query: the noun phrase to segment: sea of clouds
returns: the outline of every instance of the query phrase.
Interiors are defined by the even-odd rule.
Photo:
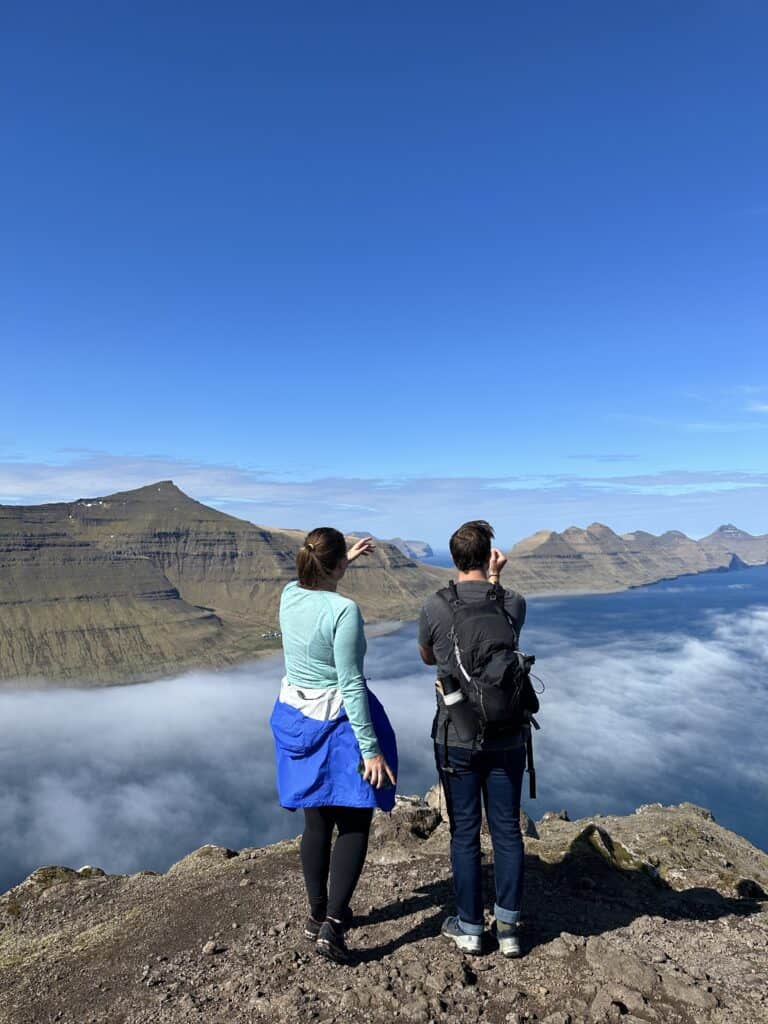
[[[224,672],[200,672],[150,684],[94,690],[0,691],[0,891],[14,884],[40,864],[98,865],[113,873],[164,868],[207,841],[239,849],[298,834],[302,818],[277,807],[273,752],[268,720],[283,667],[277,656]],[[713,613],[705,637],[682,632],[613,634],[604,642],[579,643],[571,630],[560,632],[553,626],[529,631],[538,656],[537,670],[547,685],[536,739],[539,799],[527,808],[535,818],[548,809],[565,807],[573,816],[630,811],[641,803],[693,801],[710,807],[720,821],[768,849],[765,809],[768,792],[763,730],[768,717],[768,607],[757,606],[729,614]],[[433,675],[418,659],[413,625],[396,633],[371,639],[366,665],[371,685],[389,711],[399,737],[401,792],[422,794],[435,780],[429,731],[434,707]]]

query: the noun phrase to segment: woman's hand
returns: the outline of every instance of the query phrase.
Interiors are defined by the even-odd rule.
[[[373,538],[369,536],[359,540],[347,551],[347,558],[348,562],[352,562],[362,555],[369,555],[375,548],[375,542]]]
[[[363,779],[369,782],[375,789],[381,789],[387,777],[393,786],[396,784],[396,779],[383,756],[380,754],[370,758],[364,758],[364,769],[362,775]]]

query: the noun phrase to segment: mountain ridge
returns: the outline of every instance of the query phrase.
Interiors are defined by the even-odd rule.
[[[223,667],[277,649],[277,612],[280,590],[295,574],[295,557],[305,532],[260,526],[211,507],[189,496],[168,479],[114,494],[40,505],[0,505],[0,680],[62,685],[126,683],[173,675],[195,667]],[[768,562],[768,536],[753,536],[727,523],[697,542],[676,530],[656,536],[641,530],[620,535],[596,521],[584,529],[573,526],[560,533],[544,529],[520,541],[510,550],[504,583],[527,594],[616,591],[698,572],[733,569]],[[357,601],[369,621],[415,619],[425,597],[446,584],[453,572],[411,559],[390,542],[379,541],[375,553],[350,565],[340,591]]]
[[[391,544],[407,557],[416,560],[424,559],[432,557],[434,553],[432,548],[427,541],[410,539],[406,539],[399,536],[382,540],[375,538],[378,542]],[[353,531],[348,536],[360,538],[373,535],[364,531]]]
[[[541,530],[515,544],[507,554],[506,582],[527,593],[566,592],[607,592],[632,588],[682,576],[712,571],[720,571],[768,563],[768,535],[753,536],[727,523],[698,541],[675,529],[657,535],[641,530],[618,534],[604,524],[595,522],[583,529],[572,525],[560,533],[550,530]]]

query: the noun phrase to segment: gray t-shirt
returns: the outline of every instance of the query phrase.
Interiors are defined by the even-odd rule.
[[[437,662],[436,669],[438,679],[451,674],[450,661],[451,645],[448,639],[453,620],[450,608],[444,599],[436,593],[427,599],[422,608],[419,621],[418,642],[420,646],[432,649]],[[448,724],[447,745],[471,749],[478,745],[475,740],[465,741],[460,740],[448,716],[444,702],[437,694],[437,710],[432,729],[432,738],[441,744],[445,741],[445,725]],[[505,608],[512,620],[519,639],[526,615],[526,602],[522,595],[512,589],[505,589]],[[489,588],[488,582],[471,580],[458,583],[457,590],[462,601],[473,602],[484,600]],[[523,742],[522,733],[485,740],[482,745],[482,749],[508,749],[520,746]]]

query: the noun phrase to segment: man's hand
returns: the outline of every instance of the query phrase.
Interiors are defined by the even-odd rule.
[[[348,562],[352,562],[362,555],[369,555],[375,548],[375,542],[373,538],[369,536],[358,540],[347,552],[347,556]]]
[[[491,548],[491,555],[489,563],[488,576],[499,576],[504,567],[507,563],[507,558],[498,548]]]
[[[374,788],[380,789],[387,777],[392,785],[396,785],[396,779],[394,775],[383,756],[380,754],[373,757],[364,759],[364,770],[362,776],[364,780],[369,782]]]

